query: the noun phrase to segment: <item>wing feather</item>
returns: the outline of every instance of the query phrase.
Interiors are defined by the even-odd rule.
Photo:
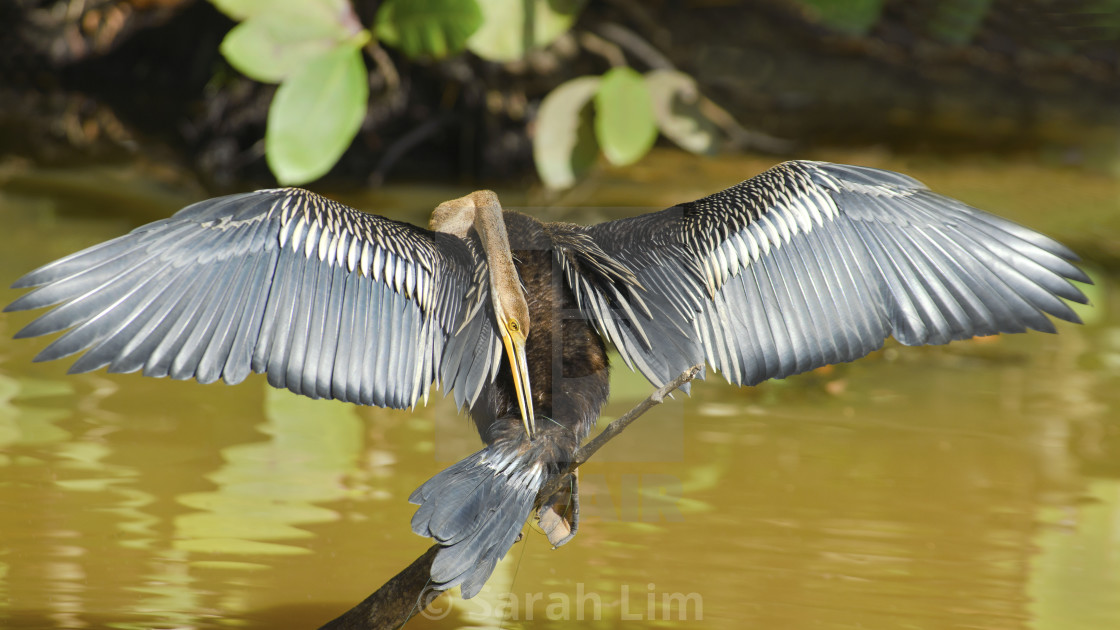
[[[596,299],[606,300],[602,283],[579,281],[585,312],[628,361],[659,386],[691,365],[705,360],[734,383],[751,384],[865,356],[892,335],[906,345],[941,343],[973,336],[1030,330],[1055,331],[1051,317],[1079,322],[1068,302],[1087,303],[1087,298],[1072,282],[1089,282],[1070,249],[1039,233],[932,192],[909,176],[869,168],[813,162],[789,162],[710,197],[655,213],[604,223],[584,230],[599,249],[637,279],[625,292],[612,285],[610,300],[641,299],[652,305],[651,316],[621,307],[605,310]],[[643,330],[649,344],[626,330]]]
[[[38,360],[55,359],[85,351],[71,371],[87,371],[106,366],[114,372],[144,371],[145,375],[237,383],[251,372],[265,372],[270,383],[313,398],[328,397],[351,402],[401,408],[414,405],[438,377],[446,390],[456,386],[459,404],[470,404],[492,375],[499,342],[486,309],[462,296],[486,294],[487,275],[477,273],[480,262],[474,247],[461,239],[357,211],[301,189],[279,189],[212,199],[185,208],[176,215],[49,264],[20,278],[13,286],[34,289],[5,308],[6,312],[54,306],[18,333],[21,338],[66,331],[40,353]],[[470,339],[456,339],[459,330],[468,330]]]

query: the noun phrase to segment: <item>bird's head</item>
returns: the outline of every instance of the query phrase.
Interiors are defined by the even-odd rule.
[[[529,369],[526,357],[526,342],[529,334],[531,322],[527,300],[518,275],[510,257],[509,265],[495,264],[495,257],[487,255],[491,263],[491,294],[496,323],[508,357],[520,409],[522,421],[528,436],[532,438],[535,432],[535,423]]]
[[[530,439],[535,434],[535,420],[532,399],[530,378],[525,349],[530,325],[528,305],[520,285],[515,276],[514,282],[496,287],[492,286],[496,321],[510,364],[523,424]]]

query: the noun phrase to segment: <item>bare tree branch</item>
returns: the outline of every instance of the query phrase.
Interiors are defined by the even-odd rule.
[[[640,416],[653,407],[663,402],[665,397],[695,378],[703,366],[696,365],[683,372],[670,382],[660,388],[625,414],[612,422],[590,441],[577,450],[568,466],[562,474],[554,476],[538,493],[538,502],[550,497],[566,485],[566,476],[587,461],[608,442],[615,437]]]
[[[399,628],[434,601],[443,592],[430,582],[430,569],[440,546],[436,543],[406,568],[353,608],[320,628],[320,630],[385,630]],[[695,378],[703,366],[696,365],[683,372],[672,381],[663,386],[621,417],[613,421],[593,439],[576,451],[572,461],[561,474],[556,475],[538,492],[537,505],[547,499],[566,485],[568,476],[646,411],[663,402],[665,397]]]
[[[440,546],[434,543],[426,552],[364,600],[339,617],[321,627],[320,630],[358,630],[399,628],[438,597],[442,592],[430,584],[430,570]]]

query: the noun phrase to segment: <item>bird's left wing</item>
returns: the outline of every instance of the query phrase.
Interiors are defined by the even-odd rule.
[[[107,366],[110,372],[143,371],[144,375],[238,383],[252,371],[267,373],[269,384],[312,397],[398,408],[413,406],[438,376],[446,390],[454,387],[459,404],[472,402],[500,362],[500,345],[485,312],[487,282],[470,245],[455,237],[358,211],[305,190],[288,188],[220,197],[189,206],[170,218],[145,225],[128,234],[43,266],[15,282],[14,288],[39,287],[7,306],[7,312],[58,305],[17,333],[16,337],[30,337],[71,329],[47,346],[35,360],[54,360],[85,350],[70,372],[84,372]]]
[[[716,195],[654,213],[600,224],[585,230],[598,252],[630,270],[636,282],[626,282],[601,273],[584,273],[569,282],[582,301],[581,307],[626,360],[659,386],[690,366],[706,360],[734,384],[754,384],[865,356],[891,336],[908,345],[937,344],[973,336],[1030,330],[1054,331],[1047,315],[1076,322],[1078,317],[1062,299],[1083,303],[1088,299],[1068,281],[1089,282],[1070,250],[1041,234],[935,193],[908,176],[876,169],[815,162],[787,162]]]

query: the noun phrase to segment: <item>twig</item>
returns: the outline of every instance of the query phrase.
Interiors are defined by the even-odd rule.
[[[612,67],[622,67],[627,65],[625,56],[621,48],[617,45],[591,32],[584,32],[579,35],[579,42],[585,49],[604,58]]]
[[[368,177],[369,185],[376,187],[382,185],[391,168],[411,150],[440,131],[446,125],[456,119],[454,114],[448,112],[429,119],[422,124],[412,129],[392,143],[384,153]]]
[[[709,99],[701,95],[699,105],[700,113],[722,129],[728,137],[732,146],[741,150],[750,149],[778,155],[787,154],[793,150],[795,145],[792,141],[756,131],[746,129],[728,112]]]
[[[396,91],[400,84],[400,77],[394,65],[385,50],[374,40],[371,39],[365,44],[364,49],[374,62],[379,72],[383,77],[387,91],[392,92]]]
[[[545,500],[553,495],[565,485],[567,475],[583,464],[608,442],[620,433],[635,420],[651,408],[663,402],[665,397],[682,386],[695,378],[703,366],[696,365],[681,373],[672,381],[661,387],[627,413],[613,421],[594,438],[578,449],[563,473],[555,476],[538,492],[538,502]]]
[[[635,32],[615,23],[608,22],[597,26],[597,33],[607,40],[621,47],[642,61],[651,69],[675,69],[673,63],[662,53]]]
[[[673,63],[656,48],[636,33],[620,25],[610,22],[599,25],[596,30],[602,41],[596,41],[586,33],[582,36],[584,47],[609,59],[616,55],[625,61],[623,51],[642,61],[651,69],[675,70]],[[751,149],[779,155],[789,153],[794,147],[792,142],[763,133],[746,129],[728,112],[702,94],[699,99],[699,112],[723,131],[730,141],[730,145],[740,150]],[[606,46],[615,46],[615,51],[608,56]],[[612,60],[612,65],[619,65]]]
[[[440,546],[436,544],[431,546],[424,554],[365,599],[344,614],[323,626],[319,630],[378,630],[399,628],[433,601],[442,592],[430,582],[430,570]],[[576,451],[571,462],[562,473],[553,477],[538,493],[537,503],[547,499],[563,487],[568,475],[588,460],[601,448],[649,409],[663,402],[665,397],[695,378],[703,366],[696,365],[683,372],[671,382],[663,386],[621,417],[613,421],[593,439]]]

